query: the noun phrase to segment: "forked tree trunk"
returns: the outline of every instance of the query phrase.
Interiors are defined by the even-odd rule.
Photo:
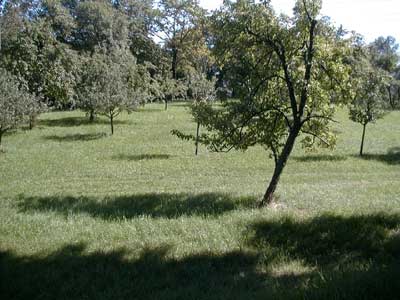
[[[361,143],[360,150],[360,156],[363,156],[363,151],[365,136],[366,128],[367,124],[363,124],[363,130]]]
[[[285,166],[292,151],[297,137],[301,129],[301,125],[298,125],[292,128],[287,139],[284,147],[276,162],[274,172],[267,189],[261,202],[260,203],[260,207],[269,205],[273,202],[274,198],[274,194],[278,184],[280,177]]]
[[[195,145],[195,154],[197,157],[198,153],[199,137],[200,124],[201,123],[197,122],[196,138]]]

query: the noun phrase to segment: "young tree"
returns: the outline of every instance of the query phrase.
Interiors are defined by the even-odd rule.
[[[375,41],[368,45],[368,49],[371,63],[374,67],[384,71],[389,75],[389,80],[387,86],[386,84],[387,97],[385,97],[388,101],[392,109],[396,108],[400,99],[400,94],[398,93],[400,89],[400,83],[396,75],[399,69],[400,57],[398,53],[399,47],[394,37],[389,36],[385,38],[381,36],[375,40]]]
[[[192,113],[197,124],[196,129],[196,135],[186,135],[177,130],[173,130],[171,133],[183,139],[189,140],[194,138],[195,144],[195,155],[198,155],[199,138],[200,128],[200,117],[196,113],[203,110],[198,107],[209,106],[215,100],[216,96],[216,88],[215,90],[216,82],[214,79],[208,80],[204,74],[200,73],[195,73],[190,76],[188,84],[189,86],[189,90],[188,92],[193,100],[191,107]]]
[[[148,96],[146,82],[146,70],[136,63],[128,48],[120,48],[116,46],[109,50],[104,48],[90,56],[84,64],[80,82],[77,87],[77,91],[79,99],[80,107],[85,110],[90,114],[98,113],[105,116],[110,120],[111,134],[114,134],[114,120],[124,110],[130,112],[135,109],[141,102],[145,102]]]
[[[362,156],[363,152],[365,138],[366,128],[369,123],[374,123],[385,115],[385,109],[387,106],[387,99],[388,95],[386,90],[389,80],[389,76],[382,71],[371,66],[367,60],[363,62],[359,62],[359,65],[353,75],[356,79],[354,83],[355,95],[353,100],[350,105],[349,116],[352,121],[359,123],[363,126],[363,129],[359,154]]]
[[[160,80],[160,95],[163,100],[164,100],[165,106],[165,110],[169,109],[168,108],[168,102],[173,101],[177,99],[185,99],[186,97],[187,87],[185,83],[181,80],[176,80],[172,78],[171,79],[168,75],[165,77],[161,77]]]
[[[217,61],[222,68],[225,78],[238,99],[225,102],[222,108],[215,109],[208,106],[200,107],[196,115],[201,125],[205,126],[209,132],[200,136],[200,142],[207,145],[213,151],[228,151],[234,148],[244,150],[253,145],[261,145],[269,151],[274,159],[275,167],[273,174],[260,205],[266,205],[272,202],[281,175],[299,135],[304,133],[303,146],[310,147],[317,145],[332,147],[336,139],[330,127],[334,112],[334,103],[345,102],[348,98],[347,91],[351,89],[343,84],[348,81],[350,68],[344,62],[345,53],[349,48],[325,18],[318,18],[322,1],[298,0],[294,10],[294,17],[276,15],[268,1],[258,2],[240,0],[235,3],[226,2],[225,7],[214,17],[214,49]]]
[[[0,69],[0,146],[1,144],[2,138],[5,133],[23,123],[26,117],[29,116],[29,104],[36,100],[31,94],[27,93],[24,89],[19,87],[19,83],[10,73],[3,69]]]

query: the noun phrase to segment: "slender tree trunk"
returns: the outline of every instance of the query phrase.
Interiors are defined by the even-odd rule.
[[[111,114],[110,117],[111,132],[111,135],[113,135],[114,131],[113,116],[113,114]]]
[[[198,155],[198,151],[199,137],[200,124],[198,121],[197,123],[196,139],[195,144],[195,153],[196,157]]]
[[[363,156],[363,151],[365,136],[366,128],[367,124],[363,124],[363,130],[361,143],[360,150],[360,156]]]
[[[260,201],[260,206],[266,206],[274,201],[274,194],[276,189],[279,182],[280,177],[290,155],[292,151],[297,137],[301,129],[301,125],[295,125],[290,131],[289,135],[287,139],[284,147],[276,162],[274,172],[267,189],[261,202]]]
[[[166,97],[165,99],[165,110],[169,109],[168,108],[168,101]]]
[[[33,115],[29,117],[29,129],[31,130],[35,127],[36,121],[36,116]]]
[[[2,137],[4,132],[3,129],[2,131],[0,127],[0,145],[1,147]]]
[[[89,119],[90,123],[93,123],[95,118],[95,114],[94,110],[90,110],[89,113]]]
[[[392,109],[396,108],[395,107],[395,105],[391,89],[391,86],[390,86],[386,89],[388,90],[389,102],[391,106]]]
[[[171,68],[172,72],[172,77],[174,80],[177,79],[177,59],[178,51],[175,47],[172,51],[172,64]]]

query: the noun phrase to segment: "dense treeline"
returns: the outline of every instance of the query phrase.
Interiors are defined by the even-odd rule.
[[[121,65],[129,61],[140,80],[135,82],[131,88],[142,93],[141,103],[150,100],[160,100],[165,101],[186,96],[186,79],[192,74],[198,72],[210,72],[212,65],[212,61],[206,39],[206,24],[205,11],[201,9],[195,1],[189,0],[182,1],[168,0],[156,2],[151,0],[135,0],[117,1],[99,0],[93,1],[45,0],[41,1],[29,0],[8,0],[2,2],[1,21],[1,65],[26,85],[31,93],[42,98],[42,100],[52,107],[64,109],[78,107],[90,110],[86,99],[82,99],[80,89],[86,75],[88,60],[102,60],[101,55],[108,57],[118,56],[114,53],[124,51],[125,61],[116,62]]]
[[[195,140],[197,154],[200,142],[214,151],[244,150],[255,145],[263,145],[275,162],[275,170],[262,203],[267,204],[271,202],[281,174],[299,135],[304,147],[334,147],[336,137],[331,125],[337,104],[349,105],[350,119],[363,125],[360,156],[363,152],[366,125],[384,116],[388,109],[400,108],[400,74],[398,46],[393,37],[380,37],[368,45],[361,36],[336,27],[320,14],[322,4],[320,0],[297,0],[295,4],[292,17],[276,14],[269,1],[258,2],[243,0],[234,2],[226,1],[221,9],[209,14],[194,0],[0,0],[0,81],[2,92],[0,135],[24,121],[32,128],[38,114],[46,109],[80,109],[86,112],[90,121],[94,121],[97,115],[107,116],[114,134],[114,120],[123,111],[130,112],[147,102],[164,101],[166,110],[170,101],[187,99],[192,100],[192,113],[197,124],[196,135],[173,131],[179,138]],[[216,108],[212,103],[216,96],[221,99],[229,99]],[[208,130],[200,134],[201,125]]]

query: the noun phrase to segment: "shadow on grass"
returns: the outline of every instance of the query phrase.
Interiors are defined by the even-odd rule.
[[[100,118],[96,118],[92,123],[89,119],[90,118],[82,117],[63,117],[65,118],[55,119],[42,119],[38,120],[37,125],[40,125],[50,127],[70,127],[88,125],[105,124],[109,125],[110,124],[109,120]],[[116,119],[118,120],[114,120],[114,125],[123,124],[125,124],[130,123],[126,120],[120,120]]]
[[[392,215],[376,214],[378,215],[345,217],[332,215],[325,215],[305,221],[295,221],[290,218],[286,218],[273,222],[262,222],[252,226],[252,233],[247,241],[252,245],[262,249],[266,245],[278,251],[283,251],[292,257],[305,261],[309,264],[328,265],[332,263],[336,264],[345,259],[356,257],[362,259],[370,259],[382,252],[389,253],[392,240],[391,235],[396,229],[400,229],[400,215]],[[397,239],[398,245],[400,251],[400,239]],[[400,238],[394,233],[394,237]],[[400,252],[396,254],[400,257]],[[350,258],[346,256],[350,254]]]
[[[133,161],[152,160],[166,160],[170,158],[171,156],[172,155],[162,154],[138,154],[140,155],[118,154],[120,155],[113,156],[112,159],[116,160]]]
[[[109,220],[120,219],[130,219],[142,216],[147,216],[155,218],[177,218],[183,216],[217,216],[236,209],[253,207],[256,201],[255,197],[242,197],[234,198],[226,194],[211,193],[199,194],[157,194],[147,194],[98,199],[99,198],[83,197],[27,197],[20,195],[18,203],[18,207],[22,212],[49,211],[54,211],[66,215],[73,213],[80,213],[87,214],[93,217]]]
[[[385,154],[365,154],[362,156],[357,155],[355,157],[370,161],[371,160],[373,160],[385,163],[391,165],[395,165],[400,164],[400,147],[396,147],[389,149],[389,151]]]
[[[84,141],[88,141],[97,140],[105,137],[108,135],[105,133],[90,133],[86,134],[70,134],[62,136],[54,135],[44,136],[43,139],[59,142],[67,142]]]
[[[230,253],[219,256],[208,253],[189,256],[180,260],[167,257],[169,246],[152,249],[144,249],[136,259],[127,259],[128,251],[124,250],[119,250],[112,252],[85,253],[85,245],[77,245],[68,245],[56,252],[43,257],[43,255],[31,256],[18,256],[9,252],[0,252],[3,286],[2,299],[141,299],[145,300],[152,299],[176,300],[197,299],[238,299],[239,294],[244,299],[252,299],[257,292],[248,288],[260,286],[261,276],[254,272],[256,257],[238,252]]]
[[[334,162],[337,161],[343,161],[347,160],[347,157],[342,155],[304,155],[306,156],[301,156],[293,157],[292,159],[298,162],[317,162],[330,161]]]
[[[308,278],[311,289],[306,289],[303,295],[308,299],[397,299],[400,294],[400,244],[400,215],[376,214],[344,217],[333,215],[324,215],[307,220],[297,221],[290,218],[284,218],[278,221],[265,221],[251,225],[246,237],[247,245],[258,252],[263,258],[265,264],[273,262],[278,263],[282,261],[298,261],[314,270],[312,275]]]
[[[177,258],[173,254],[173,248],[167,245],[154,248],[145,248],[138,252],[122,249],[109,252],[88,252],[85,244],[70,244],[53,253],[40,253],[28,256],[21,256],[9,251],[0,252],[1,296],[5,299],[178,299],[214,300],[229,299],[331,299],[398,299],[400,288],[399,238],[396,239],[388,233],[400,224],[399,216],[380,215],[353,217],[339,217],[327,215],[301,222],[288,219],[258,223],[249,228],[254,235],[247,240],[250,248],[222,253],[207,252],[196,254],[190,254]],[[304,272],[293,272],[283,268],[277,272],[272,269],[299,259],[313,267]],[[279,251],[281,255],[272,255]],[[346,262],[341,257],[347,258]]]

